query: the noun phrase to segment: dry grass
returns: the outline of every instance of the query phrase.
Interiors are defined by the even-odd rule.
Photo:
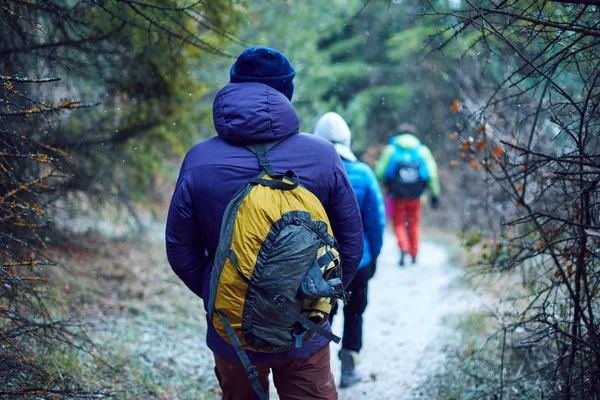
[[[218,385],[212,370],[212,356],[205,344],[205,314],[201,300],[197,298],[180,282],[168,265],[162,241],[157,240],[123,238],[110,240],[87,234],[65,250],[54,251],[53,257],[62,265],[50,278],[57,292],[54,312],[83,321],[83,327],[96,346],[95,357],[77,353],[44,351],[37,355],[38,359],[56,371],[59,378],[74,379],[91,386],[111,387],[119,399],[215,399]]]

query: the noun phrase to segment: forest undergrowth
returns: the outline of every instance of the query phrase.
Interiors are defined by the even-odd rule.
[[[440,339],[448,343],[445,350],[445,362],[419,389],[419,398],[444,400],[505,399],[517,400],[534,399],[544,399],[544,393],[549,393],[552,382],[546,379],[542,379],[543,365],[550,361],[549,354],[525,341],[528,334],[525,327],[506,326],[513,316],[517,315],[527,307],[527,299],[536,293],[531,270],[524,266],[509,273],[490,273],[481,262],[485,249],[480,243],[474,244],[472,234],[459,232],[449,241],[452,260],[465,269],[460,285],[475,292],[482,303],[479,311],[463,315],[455,315],[447,318],[444,323],[452,327],[452,334],[448,337]]]
[[[75,320],[93,345],[90,353],[78,351],[74,348],[56,350],[46,349],[37,353],[35,361],[51,374],[60,387],[71,387],[78,390],[105,388],[100,398],[182,400],[219,398],[220,390],[212,368],[212,355],[205,343],[205,316],[202,301],[191,294],[170,269],[163,247],[163,223],[146,215],[142,217],[143,226],[133,229],[99,214],[90,216],[90,226],[97,227],[85,233],[79,233],[67,248],[51,250],[52,258],[60,265],[48,277],[55,291],[52,303],[53,312]],[[443,230],[433,229],[425,221],[424,238],[442,245],[448,250],[453,264],[464,261],[464,253],[458,249],[459,241],[454,231],[448,228]],[[113,227],[112,232],[105,229],[107,224]]]
[[[163,247],[162,237],[152,232],[161,228],[162,223],[153,223],[125,236],[109,238],[98,233],[85,233],[66,249],[52,252],[53,257],[60,266],[48,278],[54,285],[53,312],[66,315],[75,320],[93,345],[90,353],[78,351],[74,348],[54,350],[50,348],[37,353],[35,362],[48,371],[61,387],[70,386],[80,391],[86,388],[106,388],[100,398],[137,399],[212,399],[218,397],[218,384],[212,370],[212,356],[205,344],[205,315],[201,300],[192,295],[170,270]]]

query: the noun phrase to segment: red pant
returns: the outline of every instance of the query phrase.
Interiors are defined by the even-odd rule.
[[[281,400],[309,400],[313,399],[326,400],[335,400],[337,396],[335,383],[330,367],[330,353],[329,346],[326,347],[314,354],[302,359],[285,359],[266,364],[255,364],[259,374],[258,379],[265,392],[269,392],[269,383],[268,376],[271,369],[273,372],[273,380],[278,393]],[[254,400],[258,398],[250,383],[245,370],[240,361],[233,361],[225,359],[215,354],[215,360],[216,364],[215,371],[223,392],[222,400]]]
[[[421,201],[418,197],[417,199],[393,199],[393,220],[394,230],[398,241],[398,245],[401,250],[406,252],[415,258],[418,251],[418,245],[420,237],[421,209]]]

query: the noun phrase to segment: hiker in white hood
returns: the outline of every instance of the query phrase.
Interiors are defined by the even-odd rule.
[[[344,307],[344,327],[342,343],[342,348],[339,354],[341,362],[341,373],[340,388],[347,387],[361,380],[361,376],[355,368],[362,345],[363,314],[367,305],[367,297],[368,281],[375,274],[377,258],[382,248],[385,223],[385,215],[383,199],[379,185],[374,173],[368,165],[362,162],[358,161],[351,149],[351,133],[347,124],[341,116],[334,112],[328,112],[319,119],[313,133],[333,143],[342,160],[358,201],[362,216],[364,245],[363,256],[357,272],[347,289],[352,293],[348,302]],[[334,311],[330,318],[333,318]]]

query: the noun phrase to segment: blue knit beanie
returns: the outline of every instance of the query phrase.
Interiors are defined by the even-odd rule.
[[[294,90],[293,79],[295,75],[295,71],[286,57],[277,50],[267,47],[251,47],[242,52],[231,68],[230,73],[230,83],[251,82],[259,82],[268,85],[282,93],[291,100]]]

